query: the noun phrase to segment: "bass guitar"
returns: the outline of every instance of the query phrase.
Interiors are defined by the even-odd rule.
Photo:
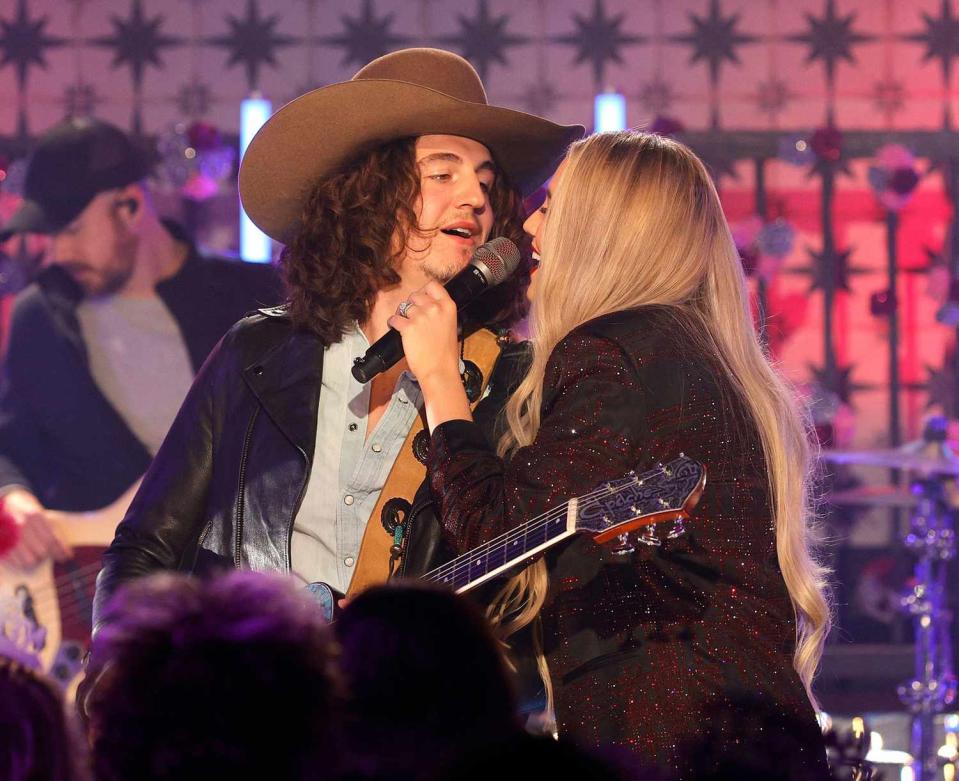
[[[65,689],[69,689],[77,679],[90,634],[93,593],[103,551],[113,540],[116,528],[123,517],[139,485],[139,480],[107,507],[88,512],[48,511],[47,517],[59,539],[73,548],[73,557],[65,562],[57,562],[47,559],[27,570],[0,561],[0,636],[39,658],[43,667]]]

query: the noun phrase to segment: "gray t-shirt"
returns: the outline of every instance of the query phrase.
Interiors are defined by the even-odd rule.
[[[82,301],[78,306],[77,315],[88,354],[91,373],[98,387],[151,454],[156,454],[193,380],[192,364],[177,323],[159,297],[106,296]]]

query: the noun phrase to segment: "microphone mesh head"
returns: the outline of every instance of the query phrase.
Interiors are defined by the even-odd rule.
[[[497,237],[479,247],[473,255],[473,261],[480,261],[490,270],[490,278],[488,282],[490,286],[498,285],[515,271],[520,261],[520,252],[517,246],[510,239],[503,237]]]

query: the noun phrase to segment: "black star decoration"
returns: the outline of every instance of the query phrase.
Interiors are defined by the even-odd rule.
[[[873,40],[874,36],[866,35],[855,31],[852,27],[855,17],[854,12],[844,16],[836,15],[835,0],[826,0],[824,16],[817,18],[809,13],[805,14],[808,24],[808,32],[788,36],[787,40],[806,44],[810,47],[806,62],[822,61],[826,69],[827,80],[832,83],[837,62],[842,59],[854,64],[853,46]]]
[[[809,366],[814,376],[816,383],[826,390],[836,394],[844,402],[849,404],[853,393],[860,391],[874,389],[875,385],[853,382],[852,377],[854,366],[827,365],[823,367]]]
[[[63,102],[66,116],[71,117],[92,117],[97,105],[103,101],[98,95],[96,89],[92,84],[78,83],[67,87],[64,92]]]
[[[0,19],[0,51],[3,55],[0,59],[0,68],[12,64],[17,68],[17,84],[22,89],[25,85],[29,66],[39,66],[46,70],[45,49],[63,46],[67,42],[63,39],[46,35],[45,28],[48,20],[46,16],[31,19],[28,14],[27,4],[26,0],[19,0],[16,17],[12,19]]]
[[[115,69],[123,65],[129,65],[135,86],[141,85],[144,72],[147,66],[164,67],[161,57],[163,49],[180,45],[183,39],[162,34],[160,30],[164,18],[161,14],[148,20],[143,13],[142,0],[132,0],[130,15],[126,20],[111,14],[111,20],[114,30],[113,35],[94,39],[93,43],[97,46],[114,49],[114,55],[111,67]]]
[[[179,89],[176,100],[178,108],[181,114],[190,117],[202,116],[208,112],[213,102],[213,96],[210,87],[201,81],[195,80],[182,85]]]
[[[390,29],[394,20],[394,14],[388,14],[377,18],[372,0],[364,0],[361,15],[357,17],[342,16],[341,20],[344,26],[344,33],[324,40],[344,49],[343,65],[355,64],[363,65],[385,54],[397,46],[409,42],[408,38],[395,35]]]
[[[547,116],[553,109],[561,96],[551,82],[544,81],[531,84],[525,90],[522,97],[522,102],[528,111],[540,116]]]
[[[577,27],[577,32],[556,38],[557,42],[578,47],[575,61],[577,65],[590,61],[593,67],[594,79],[597,86],[603,86],[606,66],[611,61],[622,64],[621,47],[641,43],[646,38],[625,33],[620,29],[625,18],[625,12],[611,17],[606,15],[603,0],[594,0],[593,14],[590,19],[574,13],[574,21]]]
[[[927,48],[923,58],[924,62],[933,59],[940,59],[944,80],[947,85],[950,81],[953,58],[959,55],[959,19],[953,16],[951,0],[942,0],[940,15],[937,19],[927,13],[923,12],[923,17],[926,27],[925,31],[904,36],[904,40],[925,43]]]
[[[242,62],[246,70],[247,85],[250,90],[257,88],[261,67],[265,64],[275,67],[277,63],[275,50],[280,47],[288,46],[298,41],[294,37],[278,34],[274,29],[279,19],[279,13],[261,18],[257,0],[247,0],[246,17],[240,18],[230,15],[226,20],[231,27],[230,34],[209,39],[208,43],[231,50],[227,64],[229,68]]]
[[[495,17],[490,16],[487,0],[478,0],[475,18],[470,19],[463,15],[458,15],[458,21],[461,29],[458,35],[441,38],[442,42],[456,45],[462,55],[474,65],[481,77],[485,80],[490,64],[494,62],[508,66],[506,51],[509,47],[525,44],[530,40],[526,37],[511,34],[506,30],[510,16],[505,14]]]
[[[639,100],[645,110],[655,115],[668,111],[675,101],[677,97],[672,85],[658,76],[640,86],[639,95]]]
[[[759,108],[771,116],[775,116],[785,108],[794,95],[785,81],[774,79],[758,84],[756,95],[756,103]]]
[[[709,16],[703,17],[690,13],[689,18],[694,28],[689,34],[672,36],[671,40],[693,46],[693,53],[690,59],[691,63],[702,61],[708,62],[711,83],[715,86],[718,82],[720,69],[725,60],[738,65],[740,61],[736,50],[740,45],[757,42],[757,37],[740,33],[735,29],[741,15],[736,13],[724,18],[719,0],[710,0]]]
[[[904,85],[895,79],[887,79],[875,83],[873,88],[872,95],[875,106],[879,111],[892,114],[898,112],[904,107],[906,92]]]
[[[790,274],[805,275],[811,277],[810,293],[819,290],[842,290],[850,293],[850,276],[867,273],[869,269],[850,265],[851,249],[833,252],[831,256],[825,251],[819,252],[809,249],[809,255],[812,262],[808,267],[788,270]]]

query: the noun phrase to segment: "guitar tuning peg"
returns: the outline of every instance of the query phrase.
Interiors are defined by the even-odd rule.
[[[674,539],[686,533],[685,523],[683,518],[677,518],[672,522],[671,526],[665,535],[667,539]]]
[[[653,546],[662,546],[662,541],[657,533],[657,523],[643,528],[642,532],[637,535],[638,541],[646,545]]]
[[[632,544],[628,532],[617,536],[618,542],[611,550],[614,555],[621,556],[628,555],[634,552],[635,548]]]

